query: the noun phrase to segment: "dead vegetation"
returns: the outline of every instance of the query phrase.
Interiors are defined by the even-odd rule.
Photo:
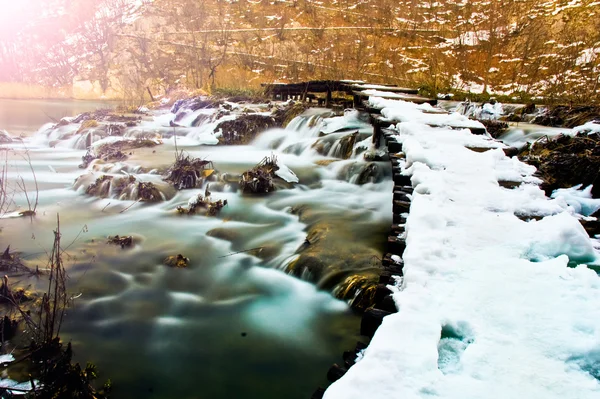
[[[600,107],[596,106],[562,106],[553,106],[540,115],[533,119],[532,123],[554,127],[562,127],[571,128],[585,124],[587,122],[595,119],[600,120]]]
[[[2,341],[2,349],[9,345],[22,356],[18,359],[5,365],[8,372],[16,365],[22,366],[21,362],[26,361],[31,388],[27,389],[0,389],[0,397],[13,397],[11,391],[41,399],[62,398],[98,399],[106,398],[111,386],[109,381],[99,391],[92,385],[97,376],[97,371],[94,365],[89,362],[84,369],[77,363],[72,363],[72,349],[70,343],[64,346],[60,338],[61,330],[65,314],[73,299],[68,292],[66,283],[68,278],[63,262],[64,249],[61,244],[60,220],[57,216],[57,226],[54,232],[54,244],[48,256],[48,287],[41,297],[29,293],[23,289],[15,289],[11,287],[7,276],[4,277],[0,290],[0,302],[8,311],[0,323],[0,330]],[[27,342],[22,347],[18,346],[20,342]]]
[[[189,258],[185,257],[181,254],[179,254],[175,256],[168,256],[168,257],[164,259],[163,264],[166,266],[174,268],[187,268],[189,264],[190,260]]]
[[[133,246],[134,241],[132,236],[121,236],[118,235],[114,236],[109,236],[108,238],[108,242],[109,244],[121,246],[122,249],[127,248]]]
[[[227,200],[219,200],[213,201],[210,197],[211,194],[209,190],[209,186],[207,186],[204,195],[199,194],[195,197],[189,201],[187,208],[182,206],[177,207],[177,212],[180,214],[194,215],[198,214],[202,214],[206,216],[216,216],[220,212],[223,207],[227,205]]]
[[[592,194],[594,198],[600,198],[600,181],[599,177],[600,165],[600,134],[580,133],[573,137],[564,135],[560,135],[553,139],[544,136],[521,151],[518,158],[538,168],[537,174],[543,181],[541,186],[549,196],[555,189],[571,187],[581,183],[585,187],[593,183]]]
[[[185,153],[183,150],[179,151],[176,150],[176,157],[174,164],[168,169],[166,174],[162,179],[170,183],[178,190],[201,187],[206,179],[214,173],[214,167],[211,161],[192,157]]]
[[[19,254],[10,251],[10,244],[0,257],[0,271],[6,273],[13,273],[17,272],[30,271],[22,262]]]
[[[243,173],[239,183],[241,188],[244,193],[253,194],[265,194],[275,190],[274,180],[276,176],[275,173],[279,168],[277,164],[277,159],[275,155],[271,155],[266,157],[258,164],[253,168]]]

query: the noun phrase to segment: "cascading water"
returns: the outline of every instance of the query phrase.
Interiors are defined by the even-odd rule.
[[[123,138],[160,136],[162,143],[156,147],[133,149],[125,161],[93,161],[84,171],[78,168],[85,151],[76,149],[86,133],[79,123],[45,128],[26,141],[40,188],[38,213],[33,222],[17,218],[0,220],[5,233],[0,237],[3,245],[14,244],[33,264],[45,262],[39,248],[50,248],[56,213],[60,213],[62,234],[69,247],[68,271],[72,293],[81,295],[66,319],[64,339],[73,340],[77,360],[95,362],[103,376],[112,378],[116,398],[150,396],[159,398],[179,396],[289,398],[307,398],[322,377],[322,372],[355,338],[358,321],[344,302],[333,299],[331,291],[350,301],[375,275],[391,219],[392,184],[388,162],[364,162],[363,153],[371,150],[369,126],[355,114],[333,117],[330,110],[312,110],[292,120],[285,129],[271,129],[259,135],[251,144],[242,146],[213,146],[219,140],[218,121],[236,117],[219,109],[184,110],[175,127],[169,125],[178,116],[167,112],[144,116],[137,126],[124,129]],[[212,161],[217,172],[209,188],[213,199],[228,200],[218,217],[178,215],[175,209],[206,190],[206,186],[178,191],[161,180],[161,175],[174,160],[175,144],[192,156]],[[238,175],[272,154],[300,180],[264,197],[244,196],[235,187]],[[132,176],[136,182],[153,182],[164,196],[160,203],[136,202],[135,184],[115,195],[117,180]],[[11,157],[9,179],[22,176],[29,189],[34,183],[24,159],[15,155]],[[190,258],[190,266],[180,271],[161,265],[164,257],[180,253]],[[107,245],[106,235],[132,235],[136,241],[132,250]],[[109,175],[106,199],[86,194],[87,188],[103,175]],[[102,122],[91,137],[95,144],[118,139],[108,135]],[[332,144],[326,153],[319,152],[316,147],[325,140]],[[16,202],[23,205],[25,196],[17,195]]]

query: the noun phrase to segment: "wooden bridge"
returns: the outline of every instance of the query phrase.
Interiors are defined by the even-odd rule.
[[[432,105],[436,105],[438,100],[419,96],[418,89],[407,88],[386,84],[372,84],[361,81],[345,80],[319,80],[297,83],[275,83],[261,84],[265,89],[266,93],[270,94],[274,99],[285,101],[289,99],[293,99],[311,102],[316,99],[319,106],[331,107],[337,104],[349,108],[353,107],[359,109],[368,109],[367,101],[370,96],[392,99],[408,101],[416,103],[428,103]],[[316,94],[325,94],[324,98]],[[334,97],[334,93],[337,93],[338,97]],[[348,99],[351,95],[352,100]],[[339,97],[340,94],[344,96]]]

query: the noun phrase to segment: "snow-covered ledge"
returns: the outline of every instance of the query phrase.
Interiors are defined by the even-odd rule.
[[[469,131],[429,127],[425,120],[409,118],[395,126],[406,157],[405,173],[411,176],[414,191],[406,228],[406,250],[404,254],[404,279],[395,290],[394,299],[399,311],[385,318],[368,347],[346,374],[326,391],[324,399],[429,398],[544,398],[600,398],[600,276],[583,263],[598,263],[598,255],[585,231],[564,202],[548,199],[537,185],[539,181],[532,175],[536,169],[508,156],[499,148],[477,153],[466,147],[493,147],[486,137],[472,135]],[[514,189],[503,188],[498,182],[508,180],[523,183]],[[540,220],[524,221],[522,215],[545,216]]]

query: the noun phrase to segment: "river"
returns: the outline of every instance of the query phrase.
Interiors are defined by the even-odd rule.
[[[274,154],[297,174],[301,183],[265,197],[248,197],[228,188],[212,189],[213,197],[229,201],[218,217],[176,215],[175,208],[205,189],[178,190],[169,200],[155,204],[139,204],[114,198],[100,199],[89,196],[72,184],[81,175],[98,176],[95,172],[78,168],[85,150],[78,149],[75,141],[48,125],[36,132],[48,119],[46,113],[56,118],[104,107],[105,103],[0,100],[0,127],[15,136],[25,132],[25,143],[8,145],[16,151],[9,156],[9,179],[23,178],[31,202],[35,196],[34,179],[23,153],[28,150],[39,187],[39,204],[35,218],[0,218],[0,246],[19,251],[31,267],[47,265],[45,251],[51,248],[56,219],[59,213],[70,293],[78,297],[64,320],[62,339],[73,343],[76,361],[91,361],[99,367],[99,380],[112,379],[114,398],[146,397],[151,398],[306,398],[325,381],[326,370],[359,340],[359,318],[344,301],[336,300],[328,289],[316,289],[317,278],[306,270],[300,279],[282,272],[306,240],[308,223],[327,240],[321,259],[332,271],[376,268],[391,221],[392,179],[382,177],[359,186],[353,166],[366,164],[357,157],[347,160],[318,155],[306,147],[318,139],[307,118],[294,121],[288,130],[277,129],[261,135],[248,146],[211,146],[198,144],[203,132],[183,129],[177,145],[191,155],[212,160],[219,172],[235,174],[250,168],[266,156]],[[164,135],[164,143],[154,149],[135,150],[124,169],[132,173],[132,164],[160,168],[172,163],[176,145],[164,123],[169,113],[143,119],[144,129]],[[189,269],[171,269],[161,265],[164,257],[180,253],[191,259]],[[134,235],[137,244],[130,250],[106,244],[107,235]],[[47,281],[43,278],[18,279],[18,284],[27,288],[44,289]],[[267,248],[273,255],[260,257],[238,252],[257,247]],[[292,209],[309,208],[311,222],[301,221]],[[15,204],[26,209],[28,204],[22,192],[16,193]],[[160,181],[156,173],[138,173],[139,178]]]

